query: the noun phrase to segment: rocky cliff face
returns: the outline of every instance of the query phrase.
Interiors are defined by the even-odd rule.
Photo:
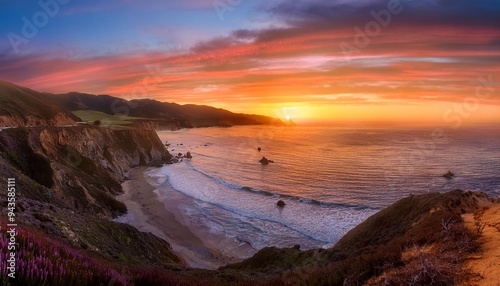
[[[16,178],[16,221],[25,229],[34,229],[47,235],[59,238],[75,248],[122,263],[168,267],[177,267],[183,263],[172,252],[168,243],[148,233],[143,233],[127,225],[110,221],[111,218],[126,211],[126,206],[115,200],[114,195],[121,192],[121,182],[130,168],[140,165],[168,163],[170,156],[153,130],[115,130],[91,126],[79,127],[49,127],[15,128],[0,131],[0,174],[2,178]],[[0,192],[0,211],[6,214],[7,200],[7,192]]]
[[[12,165],[29,178],[47,189],[49,196],[72,208],[82,211],[94,213],[109,217],[125,211],[125,206],[114,199],[115,195],[121,192],[120,182],[126,178],[126,173],[130,168],[140,165],[168,162],[171,157],[162,144],[154,131],[150,130],[115,130],[90,126],[80,126],[76,127],[41,127],[8,129],[0,132],[0,153]],[[27,194],[34,198],[39,196],[27,190]]]
[[[180,119],[178,120],[147,120],[134,120],[130,125],[130,127],[142,129],[148,129],[160,131],[161,130],[179,130],[185,128],[193,128],[193,125],[189,121]]]
[[[54,126],[71,125],[75,124],[75,119],[67,116],[67,114],[61,113],[56,113],[55,115],[49,118],[43,118],[39,116],[17,116],[19,115],[0,116],[0,127],[8,127],[27,126],[50,125]]]
[[[148,164],[154,162],[164,162],[170,159],[170,155],[164,147],[154,131],[150,130],[129,129],[125,130],[116,130],[89,126],[84,127],[52,128],[44,128],[39,131],[35,131],[32,138],[40,143],[41,151],[50,156],[56,156],[62,153],[68,155],[63,159],[70,160],[77,167],[81,165],[84,167],[83,161],[85,157],[89,158],[96,162],[99,167],[107,171],[111,176],[120,181],[125,178],[125,174],[131,167]]]

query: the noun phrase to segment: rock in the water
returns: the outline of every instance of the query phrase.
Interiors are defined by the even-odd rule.
[[[182,153],[177,153],[179,154],[176,156],[181,157],[184,155]]]
[[[273,160],[269,160],[269,163],[274,163],[274,161]]]
[[[447,172],[447,173],[442,176],[448,179],[451,179],[456,175],[450,171]]]
[[[277,206],[282,208],[283,207],[286,205],[284,201],[280,200],[277,202]]]
[[[262,150],[261,147],[259,147],[256,149],[260,152]]]
[[[188,151],[185,156],[186,158],[191,159],[192,157],[191,153]]]
[[[262,158],[259,162],[263,165],[268,165],[269,163],[269,161],[265,156],[263,157]]]

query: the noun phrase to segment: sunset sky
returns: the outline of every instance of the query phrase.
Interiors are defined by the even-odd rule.
[[[41,91],[60,93],[75,91],[97,94],[106,94],[126,98],[150,98],[168,102],[204,104],[239,112],[263,114],[282,118],[289,117],[298,122],[312,120],[358,121],[422,121],[454,125],[459,120],[466,122],[500,122],[500,0],[362,0],[358,1],[338,0],[144,0],[48,0],[34,1],[0,0],[0,79]]]

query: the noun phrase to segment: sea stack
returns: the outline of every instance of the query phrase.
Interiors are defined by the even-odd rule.
[[[281,208],[285,207],[285,205],[286,205],[284,201],[280,200],[279,200],[276,205]]]
[[[265,156],[263,157],[262,158],[259,162],[263,165],[268,165],[269,163],[269,161]]]
[[[447,173],[442,176],[445,177],[447,179],[451,179],[456,175],[450,171],[447,172]]]
[[[192,157],[191,153],[188,151],[185,156],[186,158],[191,159]]]

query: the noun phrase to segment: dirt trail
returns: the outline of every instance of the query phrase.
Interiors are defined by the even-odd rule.
[[[472,269],[472,271],[477,273],[481,276],[475,278],[471,281],[472,285],[485,286],[500,286],[500,203],[496,203],[490,207],[478,212],[475,214],[468,214],[464,215],[464,219],[467,226],[475,231],[476,231],[478,224],[484,227],[481,238],[479,240],[482,248],[482,252],[476,256],[471,258],[467,265]]]

